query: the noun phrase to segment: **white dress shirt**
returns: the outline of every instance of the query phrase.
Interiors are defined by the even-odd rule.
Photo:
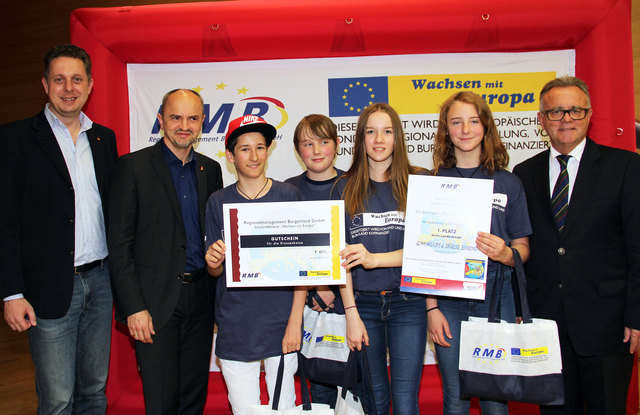
[[[568,154],[570,157],[567,163],[567,169],[569,180],[568,199],[570,204],[572,192],[577,174],[582,154],[586,145],[586,138]],[[553,146],[550,146],[549,165],[549,178],[550,190],[549,195],[551,196],[561,170],[559,162],[556,157],[562,154],[553,148]]]
[[[103,259],[108,255],[102,202],[97,183],[92,154],[86,131],[92,127],[93,123],[84,113],[80,113],[79,119],[81,124],[81,128],[75,144],[68,129],[52,112],[47,104],[44,112],[62,152],[73,186],[75,198],[74,204],[75,210],[74,226],[75,230],[74,267]],[[5,301],[22,298],[24,294],[20,293],[4,298]]]

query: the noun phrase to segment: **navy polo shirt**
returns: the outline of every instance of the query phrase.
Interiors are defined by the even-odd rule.
[[[180,207],[186,235],[186,259],[184,272],[192,272],[204,268],[204,249],[201,234],[197,187],[195,173],[195,160],[193,148],[189,155],[188,160],[184,165],[180,159],[176,157],[163,141],[161,147],[170,171],[176,192]]]

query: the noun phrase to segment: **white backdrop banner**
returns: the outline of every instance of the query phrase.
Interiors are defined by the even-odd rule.
[[[413,165],[431,168],[434,140],[440,106],[450,95],[463,90],[470,90],[483,96],[492,110],[501,136],[510,154],[512,166],[547,148],[549,140],[536,119],[539,91],[546,82],[556,77],[575,74],[575,50],[516,53],[437,54],[308,59],[176,64],[128,64],[131,152],[154,144],[161,138],[156,116],[165,92],[178,88],[188,88],[200,92],[205,104],[205,123],[196,150],[221,163],[225,187],[235,182],[234,169],[225,159],[224,137],[230,120],[248,114],[258,115],[277,127],[278,133],[270,149],[267,175],[279,181],[301,173],[305,168],[293,149],[293,133],[300,118],[313,113],[328,115],[337,126],[340,141],[336,166],[344,170],[350,167],[357,117],[364,107],[374,102],[387,102],[397,110],[403,122],[408,154]],[[425,364],[435,363],[430,343],[425,358]],[[212,358],[211,370],[218,370]]]
[[[202,136],[196,150],[222,163],[225,186],[235,182],[233,167],[224,159],[224,137],[230,120],[246,114],[259,115],[278,128],[278,134],[271,147],[267,175],[279,181],[301,173],[305,168],[293,149],[293,132],[299,120],[307,114],[316,113],[328,115],[337,124],[340,142],[336,166],[344,170],[350,166],[356,122],[359,114],[365,106],[375,102],[387,102],[397,110],[403,122],[408,153],[412,164],[428,168],[432,167],[432,153],[440,105],[452,94],[464,90],[470,90],[483,96],[493,111],[500,134],[511,156],[511,166],[547,148],[548,140],[536,118],[539,91],[546,82],[560,75],[573,75],[575,71],[575,50],[514,53],[436,54],[226,62],[179,64],[131,64],[127,65],[130,111],[131,152],[149,146],[161,139],[156,116],[165,92],[178,88],[190,88],[199,92],[205,101],[205,119]]]

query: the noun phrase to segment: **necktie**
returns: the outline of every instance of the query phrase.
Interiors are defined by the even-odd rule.
[[[561,231],[564,229],[565,222],[568,206],[568,200],[569,179],[567,169],[567,164],[570,156],[566,155],[558,155],[557,159],[560,165],[561,170],[553,190],[551,202],[552,206],[552,210],[554,215],[558,230]]]

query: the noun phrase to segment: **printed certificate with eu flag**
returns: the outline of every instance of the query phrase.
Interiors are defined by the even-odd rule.
[[[226,269],[227,287],[305,286],[346,284],[346,271],[341,265],[339,253],[345,246],[344,201],[314,201],[312,202],[283,202],[227,204],[223,205],[226,252]]]
[[[400,291],[484,300],[486,281],[488,258],[476,248],[476,238],[479,231],[490,232],[493,197],[493,180],[473,179],[449,177],[409,175],[409,179],[405,226],[401,287]]]

